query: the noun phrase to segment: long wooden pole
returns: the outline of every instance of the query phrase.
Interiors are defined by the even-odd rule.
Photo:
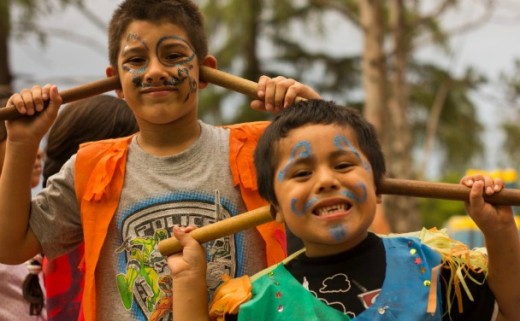
[[[380,190],[381,194],[397,195],[417,197],[445,199],[463,201],[468,200],[470,189],[459,184],[456,184],[385,178],[382,182]],[[248,212],[205,226],[196,229],[190,233],[199,243],[203,243],[223,237],[273,220],[267,206]],[[498,193],[491,195],[484,195],[486,201],[499,205],[520,205],[520,189],[504,189]],[[166,256],[182,251],[182,246],[174,237],[163,240],[159,243],[158,248],[162,255]]]
[[[216,69],[205,66],[201,66],[200,73],[201,80],[229,89],[243,94],[255,99],[257,98],[256,91],[257,83]],[[64,104],[67,103],[121,88],[119,78],[117,77],[111,77],[105,79],[99,80],[65,90],[60,91]],[[0,108],[0,120],[8,120],[23,117],[14,106]]]
[[[429,182],[398,179],[384,179],[379,193],[384,194],[400,195],[416,197],[434,198],[454,200],[467,200],[469,195],[469,189],[461,185],[455,184]],[[245,213],[195,230],[191,234],[202,243],[212,240],[270,221],[271,217],[267,208],[261,208],[254,211]],[[200,73],[201,80],[241,93],[255,99],[257,98],[256,91],[257,83],[210,67],[201,66]],[[113,90],[120,89],[120,83],[118,77],[112,77],[82,85],[60,92],[64,103],[66,103],[104,93]],[[491,196],[485,196],[485,199],[492,203],[506,205],[520,205],[520,190],[514,189],[505,189],[500,192]],[[159,249],[164,256],[180,251],[181,247],[175,239],[171,238],[160,242]],[[0,121],[14,119],[23,116],[13,107],[2,107],[0,111]]]

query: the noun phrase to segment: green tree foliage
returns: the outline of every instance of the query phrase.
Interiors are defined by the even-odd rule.
[[[416,148],[426,147],[429,123],[437,116],[431,114],[436,100],[442,99],[438,122],[434,135],[436,144],[432,150],[422,150],[422,159],[431,159],[432,153],[444,155],[440,158],[441,162],[440,166],[447,172],[463,173],[470,164],[472,160],[481,156],[484,148],[480,135],[470,133],[479,133],[483,131],[483,127],[476,117],[477,113],[474,101],[470,99],[470,93],[487,80],[470,67],[461,77],[456,77],[446,70],[432,64],[426,63],[418,64],[413,62],[410,66],[411,79],[410,86],[410,99],[413,128],[413,135],[416,140]],[[419,177],[424,177],[425,168],[420,168]],[[439,95],[444,95],[440,99]]]
[[[519,124],[520,118],[520,59],[517,59],[514,63],[511,71],[501,75],[501,81],[504,92],[505,100],[503,110],[503,118],[504,120],[501,126],[505,134],[505,138],[503,147],[506,152],[505,153],[503,162],[506,163],[513,164],[516,168],[520,159],[520,150],[518,142],[520,141],[520,128]]]
[[[443,169],[462,173],[473,161],[481,156],[482,144],[479,134],[482,128],[475,111],[475,105],[469,94],[486,80],[470,68],[463,76],[456,76],[445,68],[415,59],[417,49],[431,44],[449,54],[450,33],[443,28],[440,21],[443,14],[456,7],[459,1],[448,0],[435,2],[427,12],[422,1],[407,1],[395,0],[382,3],[380,40],[385,54],[384,65],[388,91],[382,95],[388,100],[386,106],[391,112],[389,116],[383,118],[388,127],[382,137],[389,156],[390,172],[400,178],[424,177],[424,167],[420,166],[420,159],[427,160],[431,158],[431,152],[441,156]],[[330,50],[331,35],[335,34],[333,47],[348,46],[353,39],[359,39],[362,33],[360,10],[361,1],[347,0],[315,0],[285,1],[229,0],[225,1],[205,1],[203,6],[207,19],[209,32],[212,36],[211,51],[219,58],[219,68],[255,81],[260,74],[281,75],[295,78],[316,88],[324,97],[363,109],[364,103],[362,76],[361,63],[364,58],[362,51]],[[239,98],[215,87],[205,93],[204,105],[212,106],[213,110],[200,110],[213,119],[224,119],[221,111],[217,111],[219,103],[234,100],[239,101],[240,107],[228,121],[233,122],[265,118],[256,112],[251,112],[248,107],[249,98]],[[415,157],[411,164],[393,168],[392,159],[403,161]],[[401,137],[411,137],[411,147],[395,144]],[[423,148],[426,142],[433,146],[429,152]],[[338,22],[330,31],[330,20]],[[340,35],[340,29],[350,31]],[[394,152],[390,142],[398,148]],[[405,169],[408,174],[400,172]]]
[[[440,228],[444,226],[446,222],[451,216],[458,215],[465,215],[464,203],[460,201],[423,198],[422,198],[419,201],[419,206],[422,220],[424,227],[429,228],[435,227]],[[459,172],[451,172],[442,177],[442,181],[448,183],[458,184],[461,176]]]
[[[9,64],[9,39],[12,37],[19,39],[28,34],[35,34],[39,39],[43,45],[47,35],[44,28],[41,28],[38,24],[38,18],[44,17],[52,12],[65,7],[69,5],[82,6],[84,0],[48,0],[44,1],[38,0],[0,0],[0,90],[2,95],[11,91],[11,85],[13,78]]]

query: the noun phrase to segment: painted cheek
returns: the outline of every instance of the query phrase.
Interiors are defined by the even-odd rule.
[[[334,225],[330,230],[331,235],[334,240],[339,241],[343,241],[347,236],[347,232],[346,228],[342,225]]]
[[[301,141],[296,144],[291,151],[291,154],[284,168],[278,173],[278,177],[279,181],[283,181],[285,178],[286,173],[289,167],[294,161],[295,159],[302,158],[307,158],[311,156],[312,151],[310,143],[307,141]]]
[[[347,197],[351,199],[357,203],[360,204],[365,202],[367,198],[367,190],[366,186],[362,183],[360,182],[355,185],[356,190],[357,190],[361,191],[360,195],[358,195],[349,190],[343,191],[342,194]]]
[[[197,80],[193,76],[190,71],[194,69],[194,66],[190,64],[188,65],[180,64],[175,66],[179,69],[178,70],[177,73],[179,81],[179,82],[183,82],[184,80],[188,79],[190,88],[190,92],[192,93],[196,92],[197,88]]]
[[[138,69],[133,69],[127,66],[123,65],[122,70],[127,72],[131,74],[132,78],[132,83],[133,83],[135,87],[139,88],[143,87],[143,84],[142,77],[146,70],[147,66],[143,66]]]
[[[317,202],[317,198],[313,198],[307,201],[304,205],[302,209],[299,209],[297,205],[298,201],[298,199],[297,198],[293,198],[292,200],[291,198],[291,209],[292,213],[299,217],[304,216],[307,211],[310,208]]]

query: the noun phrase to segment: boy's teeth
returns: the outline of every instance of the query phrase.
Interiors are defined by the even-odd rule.
[[[317,212],[318,216],[324,216],[328,215],[333,214],[340,211],[344,211],[346,208],[345,204],[335,204],[337,205],[328,206],[318,209]]]

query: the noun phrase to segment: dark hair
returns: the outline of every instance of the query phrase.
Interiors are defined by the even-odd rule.
[[[207,41],[204,26],[204,19],[198,7],[193,1],[187,0],[124,0],[114,12],[109,25],[108,34],[108,40],[109,62],[117,71],[117,63],[122,37],[130,24],[137,20],[146,21],[156,23],[168,22],[176,25],[186,31],[190,42],[194,49],[199,61],[202,61],[206,56],[208,52]]]
[[[274,118],[273,122],[266,128],[257,145],[254,156],[258,187],[260,195],[272,204],[277,205],[274,189],[275,172],[279,155],[279,141],[288,136],[289,132],[300,127],[311,124],[337,125],[343,127],[349,127],[354,130],[360,149],[370,162],[374,175],[374,182],[378,190],[382,179],[386,170],[384,157],[375,131],[372,125],[365,120],[355,109],[338,105],[331,101],[319,100],[307,100],[298,102],[284,110]]]
[[[130,135],[138,131],[138,125],[132,112],[128,107],[125,101],[115,97],[107,95],[99,95],[68,104],[61,109],[55,122],[48,135],[46,149],[46,157],[43,170],[43,185],[45,186],[48,178],[59,171],[62,166],[72,155],[76,153],[81,143],[104,139],[122,137]]]

